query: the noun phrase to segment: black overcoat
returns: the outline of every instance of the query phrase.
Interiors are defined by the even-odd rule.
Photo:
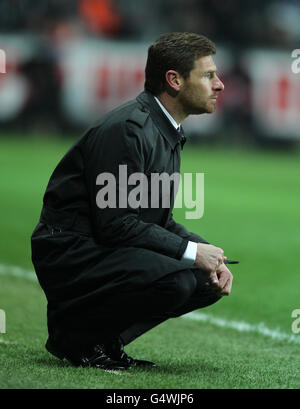
[[[77,311],[82,311],[90,306],[101,305],[101,300],[129,288],[144,288],[160,277],[192,267],[180,260],[186,248],[188,240],[199,242],[207,242],[197,235],[189,232],[181,225],[175,222],[172,215],[173,200],[169,208],[141,208],[121,207],[101,209],[97,204],[97,195],[101,187],[96,183],[98,175],[105,173],[113,174],[116,178],[118,190],[119,165],[127,165],[128,176],[134,172],[141,172],[150,178],[151,173],[165,172],[169,174],[180,172],[180,135],[161,110],[150,92],[142,92],[139,96],[105,115],[76,142],[57,165],[50,179],[43,200],[43,207],[40,220],[32,235],[32,260],[40,283],[48,299],[48,317],[56,319],[71,315]]]

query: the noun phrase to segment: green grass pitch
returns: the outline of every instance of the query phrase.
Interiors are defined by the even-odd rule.
[[[298,153],[264,152],[249,150],[191,146],[187,143],[182,154],[182,172],[205,172],[205,199],[204,216],[198,220],[184,220],[184,209],[175,209],[175,218],[214,244],[222,247],[229,258],[240,260],[240,264],[231,267],[234,277],[232,294],[216,304],[200,311],[216,319],[222,318],[222,322],[241,321],[256,327],[261,323],[271,330],[293,336],[294,340],[273,338],[255,331],[238,331],[230,326],[181,318],[169,320],[136,340],[125,349],[132,356],[156,361],[158,367],[150,370],[134,369],[126,372],[112,373],[92,369],[74,368],[48,354],[44,348],[46,337],[46,299],[37,283],[8,273],[12,265],[25,270],[33,270],[30,258],[30,235],[39,217],[43,194],[51,172],[73,141],[51,138],[46,139],[2,138],[0,142],[1,193],[0,287],[0,308],[6,312],[6,333],[0,335],[0,388],[175,388],[209,389],[214,388],[300,388],[299,351],[300,336],[292,333],[292,311],[300,308],[300,278],[298,262],[299,243],[300,161]]]

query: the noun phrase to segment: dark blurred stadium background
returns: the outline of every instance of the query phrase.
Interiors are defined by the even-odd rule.
[[[104,112],[135,96],[143,89],[145,60],[148,46],[160,33],[174,31],[191,31],[204,34],[217,43],[216,60],[221,78],[225,84],[225,90],[215,114],[189,118],[186,122],[186,129],[194,142],[221,141],[243,145],[266,143],[270,146],[298,146],[300,138],[300,75],[292,72],[292,51],[300,47],[300,0],[254,0],[250,1],[232,0],[41,0],[0,0],[0,48],[6,52],[6,74],[0,74],[0,126],[3,131],[21,131],[24,138],[33,132],[64,135],[82,130]]]

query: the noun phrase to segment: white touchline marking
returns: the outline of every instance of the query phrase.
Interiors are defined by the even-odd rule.
[[[300,344],[300,336],[283,332],[278,329],[270,329],[262,322],[256,324],[252,324],[242,321],[228,320],[220,317],[216,317],[206,313],[200,312],[191,312],[180,317],[194,321],[206,322],[212,325],[219,327],[232,329],[241,332],[250,332],[259,334],[270,338],[274,340],[285,341],[296,344]],[[22,267],[3,264],[0,264],[0,275],[14,276],[37,283],[38,281],[34,271],[23,269]]]
[[[4,264],[0,264],[0,275],[5,275],[18,277],[34,282],[38,282],[37,277],[34,271],[28,270],[26,270],[18,266],[8,265]]]
[[[252,324],[242,321],[237,321],[224,319],[219,317],[215,317],[211,315],[206,313],[196,312],[191,312],[181,317],[195,321],[207,322],[208,323],[220,327],[232,329],[241,332],[251,332],[260,334],[276,340],[282,341],[286,341],[291,343],[300,344],[300,338],[295,335],[283,332],[278,329],[271,329],[266,326],[263,322],[256,324]]]
[[[10,341],[4,340],[4,339],[0,337],[0,344],[10,345],[15,344],[16,344],[18,343],[14,341]]]
[[[123,370],[104,370],[104,372],[109,373],[116,375],[121,375],[132,376],[131,374],[127,374],[129,373]]]

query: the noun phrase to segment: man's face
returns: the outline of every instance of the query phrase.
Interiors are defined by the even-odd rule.
[[[216,66],[213,60],[212,56],[206,56],[195,60],[194,67],[190,72],[189,78],[185,79],[182,78],[182,85],[178,97],[184,111],[187,115],[192,114],[212,113],[215,110],[217,98],[220,92],[224,90],[224,85],[220,80],[216,74]]]

